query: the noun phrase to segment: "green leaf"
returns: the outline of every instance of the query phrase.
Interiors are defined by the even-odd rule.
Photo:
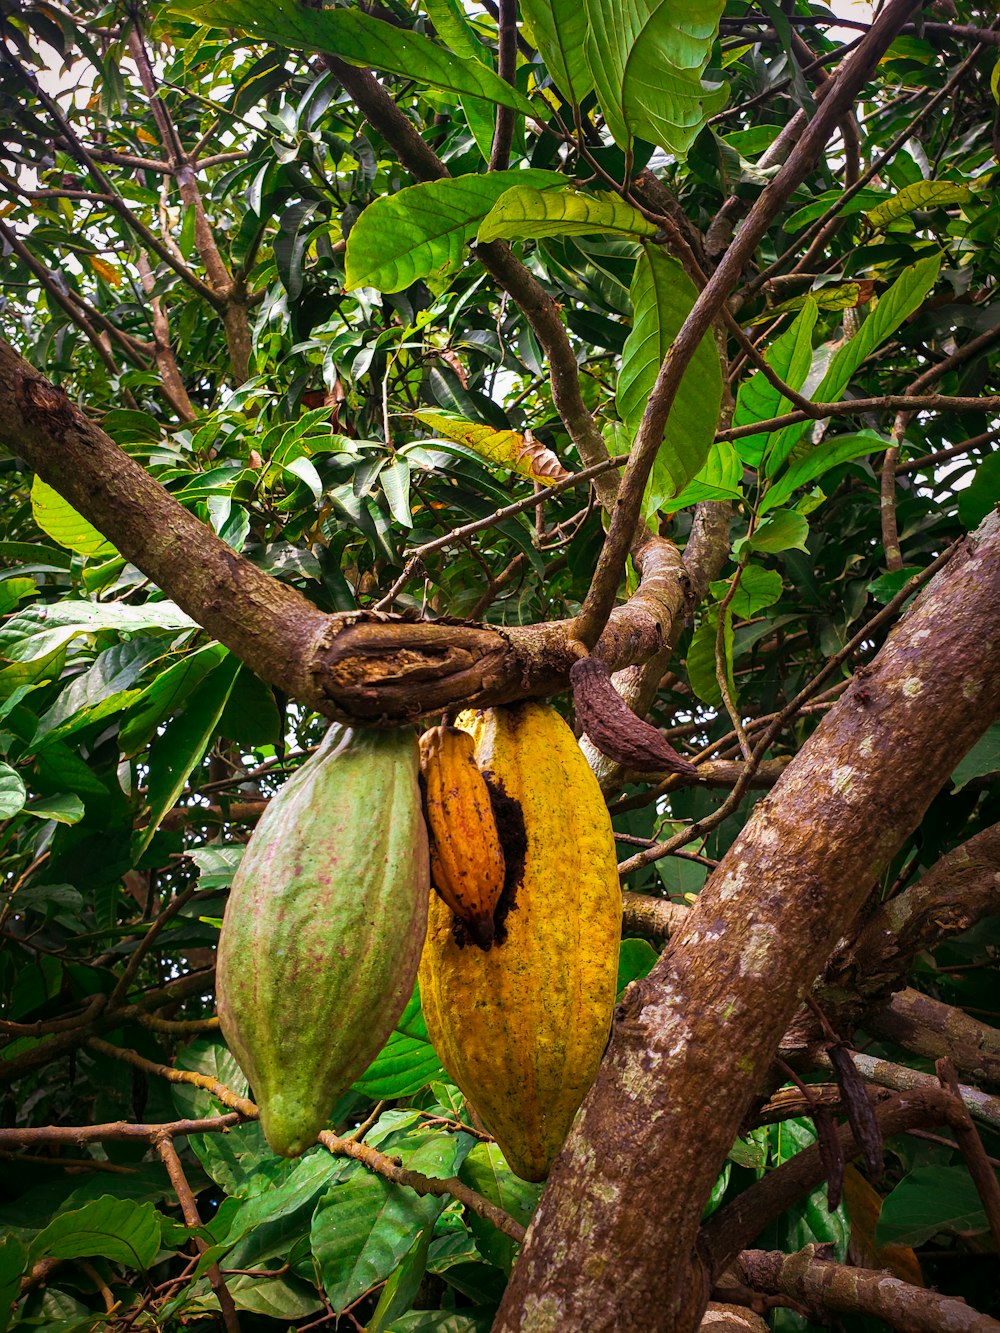
[[[834,356],[814,395],[816,401],[838,401],[857,368],[879,347],[901,327],[905,320],[917,310],[937,281],[941,263],[941,256],[935,255],[918,261],[903,272],[893,285],[879,300],[856,334]]]
[[[697,474],[669,504],[671,511],[675,512],[707,500],[738,500],[742,498],[743,463],[735,446],[731,442],[723,441],[711,445],[706,463]]]
[[[13,577],[0,582],[0,615],[5,615],[12,611],[21,600],[36,593],[39,588],[34,578],[24,577]]]
[[[85,808],[81,799],[75,793],[65,793],[47,799],[34,801],[25,807],[24,813],[45,820],[52,820],[60,824],[69,825],[77,824],[84,818]]]
[[[131,706],[119,732],[119,743],[125,756],[130,758],[148,745],[163,721],[177,711],[191,693],[228,656],[228,650],[218,643],[212,643],[185,656],[160,673]]]
[[[616,989],[616,996],[620,999],[627,986],[633,981],[645,977],[658,960],[659,954],[648,941],[635,938],[626,938],[621,941],[619,952],[619,959]]]
[[[728,99],[728,83],[706,83],[701,78],[718,29],[718,22],[725,5],[723,0],[663,0],[653,10],[626,59],[621,95],[623,117],[633,136],[656,144],[679,157],[684,157],[710,117],[720,112]]]
[[[597,232],[654,237],[659,228],[615,194],[603,192],[588,194],[570,188],[541,190],[530,185],[519,184],[504,192],[479,227],[477,239],[481,243],[499,239],[518,240],[555,236],[581,235]]]
[[[812,333],[818,317],[818,304],[810,297],[805,302],[799,314],[790,326],[771,346],[765,354],[765,360],[778,377],[798,392],[803,386],[812,361]],[[791,405],[760,371],[756,370],[740,387],[732,421],[733,428],[775,418],[787,412]],[[742,437],[737,443],[740,456],[750,466],[757,467],[766,451],[769,438],[767,433]]]
[[[738,586],[729,604],[735,618],[748,619],[761,610],[773,605],[781,596],[783,585],[782,578],[777,571],[764,569],[755,565],[747,565],[743,569]],[[712,593],[720,602],[728,591],[731,583],[727,580],[720,580],[709,585]]]
[[[795,459],[780,478],[765,492],[758,506],[758,515],[761,516],[770,510],[785,503],[795,491],[817,479],[839,464],[887,448],[889,442],[875,431],[865,430],[858,433],[826,440],[810,448],[809,452]]]
[[[896,1244],[913,1247],[924,1244],[940,1231],[981,1233],[989,1228],[977,1188],[964,1167],[926,1166],[911,1171],[884,1200],[875,1233],[876,1245]]]
[[[393,518],[404,527],[409,528],[413,526],[410,504],[410,467],[407,459],[403,456],[397,456],[395,460],[380,473],[379,479]]]
[[[366,1328],[366,1333],[385,1333],[392,1328],[395,1318],[409,1310],[425,1275],[430,1241],[429,1229],[421,1228],[395,1270],[386,1282],[375,1310]]]
[[[328,1299],[338,1313],[393,1272],[409,1249],[417,1230],[430,1230],[446,1202],[443,1197],[421,1196],[362,1169],[331,1189],[318,1202],[312,1221],[311,1245]],[[453,1160],[459,1146],[454,1140],[462,1136],[433,1136],[452,1140],[447,1146]],[[425,1169],[418,1165],[419,1153],[414,1153],[406,1162],[412,1169]]]
[[[584,0],[590,27],[585,50],[606,122],[617,144],[626,149],[633,136],[643,138],[679,155],[684,155],[709,115],[722,108],[726,96],[725,88],[707,87],[700,80],[715,39],[723,4],[716,0],[631,0],[627,5],[618,0]]]
[[[421,0],[421,5],[433,23],[438,38],[457,55],[467,59],[476,59],[490,64],[490,54],[487,47],[480,41],[473,26],[458,0]]]
[[[170,7],[173,14],[216,28],[235,27],[253,37],[290,48],[326,52],[361,68],[374,68],[449,92],[474,95],[532,116],[534,104],[479,61],[462,59],[421,35],[385,22],[358,10],[334,9],[316,10],[304,8],[294,0],[176,0]]]
[[[1000,449],[987,457],[980,463],[970,484],[959,496],[959,516],[964,526],[970,530],[976,528],[1000,500]]]
[[[387,1333],[489,1333],[495,1315],[492,1310],[467,1312],[447,1310],[415,1310],[396,1318]]]
[[[6,1333],[12,1314],[12,1305],[19,1295],[21,1277],[27,1265],[27,1249],[19,1238],[12,1234],[6,1234],[0,1240],[0,1333]]]
[[[553,82],[568,102],[580,105],[593,88],[593,80],[584,51],[588,25],[586,9],[578,0],[521,0],[520,11],[526,23],[529,39],[539,53]]]
[[[94,527],[64,500],[60,494],[46,484],[36,475],[33,480],[31,490],[31,506],[35,521],[41,530],[62,546],[85,556],[104,556],[117,554],[115,547]]]
[[[252,1273],[242,1273],[227,1279],[226,1284],[237,1309],[258,1315],[274,1323],[289,1327],[289,1321],[303,1320],[324,1308],[313,1286],[293,1277],[262,1279]],[[217,1299],[206,1297],[202,1308],[214,1311],[218,1309]]]
[[[774,513],[759,526],[752,536],[746,539],[746,545],[753,550],[774,553],[793,549],[806,550],[805,542],[809,531],[809,524],[805,517],[791,510],[781,510]],[[734,543],[734,555],[736,552],[736,543]]]
[[[919,261],[905,270],[889,290],[879,300],[856,334],[833,355],[827,370],[811,398],[817,402],[838,402],[857,370],[868,357],[891,337],[920,306],[936,282],[941,262],[939,254]],[[807,427],[800,424],[781,431],[772,439],[767,460],[767,474],[772,477],[793,452]]]
[[[0,688],[5,694],[20,685],[34,682],[51,675],[61,667],[61,654],[76,636],[95,634],[105,630],[121,633],[134,633],[142,630],[197,629],[195,623],[170,602],[147,603],[143,606],[129,606],[122,603],[85,602],[70,599],[60,602],[32,605],[11,616],[0,628]]]
[[[448,412],[425,409],[413,413],[416,418],[446,438],[463,444],[495,468],[506,469],[547,486],[572,476],[548,448],[527,436],[514,431],[500,431],[477,422],[469,421]]]
[[[10,819],[24,807],[27,798],[25,784],[15,769],[5,762],[0,762],[0,819]]]
[[[949,204],[969,202],[973,197],[971,189],[966,185],[945,181],[918,181],[905,186],[894,195],[867,211],[864,216],[871,226],[881,228],[901,217],[908,216],[915,210],[924,210]]]
[[[723,704],[722,692],[718,682],[716,649],[719,612],[718,604],[705,609],[701,623],[693,636],[687,655],[686,664],[689,682],[693,691],[705,704],[720,709]],[[736,699],[736,691],[732,676],[734,636],[731,606],[724,611],[723,648],[731,698]]]
[[[980,738],[953,770],[951,778],[955,790],[959,790],[974,778],[1000,771],[1000,724],[993,724]]]
[[[31,1241],[28,1260],[33,1264],[43,1258],[66,1259],[81,1257],[102,1257],[130,1268],[144,1270],[149,1268],[160,1249],[159,1213],[152,1203],[140,1203],[104,1195],[78,1209],[60,1214]]]
[[[523,1226],[527,1227],[541,1194],[542,1186],[523,1181],[512,1172],[497,1144],[480,1142],[475,1145],[463,1162],[459,1175],[466,1184],[513,1217]],[[500,1231],[489,1221],[470,1211],[467,1215],[468,1224],[476,1239],[477,1247],[487,1262],[509,1274],[516,1258],[519,1247],[515,1241]]]
[[[635,322],[624,347],[617,389],[617,406],[622,419],[634,435],[663,361],[697,297],[696,288],[677,262],[653,246],[646,246],[637,263],[631,291]],[[654,465],[646,502],[647,511],[669,506],[672,501],[706,464],[714,439],[722,393],[722,379],[715,339],[708,333],[702,340],[685,373],[665,428],[664,439]]]
[[[192,771],[201,761],[217,733],[220,721],[241,664],[235,657],[229,655],[188,697],[183,715],[169,723],[155,741],[151,752],[147,799],[149,813],[147,825],[137,832],[133,841],[133,857],[138,860],[149,844],[164,815],[176,804]]]
[[[873,595],[878,601],[884,605],[891,601],[901,590],[908,580],[921,571],[921,566],[907,566],[899,570],[891,571],[878,577],[867,585],[867,591]]]
[[[359,216],[348,238],[345,259],[345,288],[373,287],[387,294],[402,290],[419,280],[442,279],[462,263],[467,245],[475,236],[480,223],[500,197],[516,183],[558,185],[564,178],[559,173],[527,169],[453,177],[414,185],[376,199]]]

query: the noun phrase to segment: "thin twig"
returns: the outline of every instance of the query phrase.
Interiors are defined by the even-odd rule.
[[[202,1223],[196,1203],[171,1135],[162,1135],[152,1141],[166,1169],[179,1202],[186,1225],[190,1228],[201,1230]],[[224,1324],[229,1333],[239,1333],[240,1325],[234,1302],[217,1262],[208,1267],[206,1274],[219,1302]],[[209,1244],[200,1236],[196,1235],[192,1238],[199,1254],[204,1254]]]

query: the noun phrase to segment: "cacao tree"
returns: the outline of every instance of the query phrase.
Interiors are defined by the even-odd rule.
[[[0,1329],[684,1330],[705,1327],[998,1328],[1000,1107],[996,980],[1000,890],[1000,316],[997,303],[1000,28],[987,4],[886,0],[873,15],[805,0],[583,0],[385,0],[369,5],[250,0],[0,1],[0,611],[0,810],[2,835]],[[545,1183],[523,1180],[441,1062],[414,991],[374,1059],[329,1106],[313,1147],[289,1160],[265,1140],[253,1088],[220,1034],[213,967],[226,901],[252,830],[319,749],[331,722],[407,738],[460,714],[537,700],[552,702],[573,728],[613,819],[624,902],[614,1021],[601,1065]],[[557,920],[543,964],[575,1027],[587,1002],[582,950],[617,949],[618,926],[576,935],[588,869],[581,784],[553,748],[518,777],[546,817],[546,878],[531,907]],[[356,1001],[349,972],[324,1006],[303,980],[279,998],[288,1033],[268,1067],[308,1102],[298,1051],[325,1060],[323,1023],[365,1052],[380,1021]],[[327,823],[349,868],[396,841],[426,861],[408,818],[352,780]],[[266,968],[269,944],[247,929],[224,971],[235,983]],[[503,1016],[465,1034],[501,1067],[513,1035]],[[516,1082],[503,1115],[508,1139],[538,1110]],[[263,830],[298,869],[278,802]],[[519,1038],[541,1027],[544,993],[515,1014]],[[490,945],[500,881],[471,927]]]

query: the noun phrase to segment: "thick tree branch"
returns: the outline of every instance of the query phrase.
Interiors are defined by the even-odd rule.
[[[883,1320],[893,1327],[913,1333],[939,1333],[943,1328],[959,1333],[1000,1333],[1000,1323],[970,1307],[962,1300],[909,1284],[885,1272],[844,1266],[821,1257],[822,1246],[811,1245],[791,1256],[780,1252],[744,1251],[737,1261],[747,1283],[758,1291],[783,1294],[816,1309],[821,1314],[832,1311]]]
[[[292,588],[273,579],[237,553],[186,510],[59,391],[0,340],[0,412],[7,444],[200,624],[264,678],[324,715],[396,723],[458,704],[482,706],[560,691],[576,656],[569,646],[570,621],[497,629],[468,625],[414,622],[367,613],[325,615]],[[676,547],[660,540],[639,558],[643,581],[635,598],[617,611],[602,642],[602,654],[612,669],[657,653],[686,607],[686,581]]]
[[[695,1237],[691,1226],[803,994],[861,905],[869,886],[913,828],[957,761],[1000,711],[1000,515],[992,515],[919,597],[871,664],[859,672],[768,796],[761,801],[648,979],[634,984],[619,1011],[609,1052],[555,1167],[501,1309],[499,1329],[542,1327],[544,1317],[564,1326],[626,1327],[648,1308],[662,1309],[664,1329],[689,1329],[700,1314],[706,1294],[691,1264]],[[601,1259],[582,1276],[567,1258],[583,1244]],[[716,1109],[694,1141],[681,1128],[708,1103]],[[719,1068],[727,1069],[725,1101],[718,1100]],[[637,1261],[655,1242],[657,1263]]]

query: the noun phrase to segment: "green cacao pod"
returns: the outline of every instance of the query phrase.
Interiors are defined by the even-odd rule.
[[[488,953],[464,941],[445,902],[432,895],[419,978],[427,1031],[442,1063],[498,1141],[513,1170],[527,1180],[543,1180],[594,1077],[607,1040],[615,998],[622,909],[615,845],[609,815],[597,782],[567,724],[552,707],[530,702],[458,716],[458,725],[472,733],[478,767],[501,794],[497,818],[508,874],[497,914],[497,937]]]
[[[432,727],[420,737],[420,759],[429,837],[432,886],[481,948],[488,949],[494,940],[494,915],[504,884],[505,864],[488,786],[476,763],[472,737],[466,732],[451,726]]]
[[[348,729],[333,725],[315,755],[297,771],[272,800],[252,836],[234,880],[223,923],[217,960],[217,1000],[222,1032],[253,1088],[267,1142],[280,1155],[295,1157],[312,1145],[338,1097],[361,1075],[387,1039],[412,992],[425,929],[429,884],[428,846],[418,782],[418,745],[411,730]]]

